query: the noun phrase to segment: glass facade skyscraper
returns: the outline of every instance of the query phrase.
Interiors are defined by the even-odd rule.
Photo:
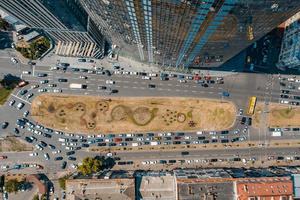
[[[139,60],[147,62],[176,67],[195,67],[218,66],[235,55],[243,49],[293,15],[300,9],[300,1],[292,0],[80,0],[92,18],[103,29],[103,33],[108,39],[122,48],[124,53]]]
[[[79,0],[0,0],[0,8],[17,18],[29,27],[42,30],[49,34],[56,43],[56,53],[60,55],[84,57],[100,57],[104,55],[105,39],[96,25],[83,8]]]

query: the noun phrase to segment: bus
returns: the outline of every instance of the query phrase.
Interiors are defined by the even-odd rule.
[[[252,96],[249,101],[248,113],[249,115],[253,115],[255,110],[256,103],[257,99],[257,97],[253,96]]]

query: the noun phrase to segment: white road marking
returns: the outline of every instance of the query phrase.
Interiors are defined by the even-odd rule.
[[[30,102],[23,99],[13,94],[10,95],[12,96],[30,105],[32,104]]]

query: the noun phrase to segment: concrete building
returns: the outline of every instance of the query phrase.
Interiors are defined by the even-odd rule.
[[[110,40],[121,47],[121,53],[135,59],[146,62],[155,63],[166,66],[199,68],[200,67],[214,67],[220,65],[238,53],[242,50],[299,11],[300,7],[300,1],[294,0],[278,0],[274,1],[258,0],[117,0],[80,0],[91,17],[102,29],[103,34]]]
[[[72,179],[66,181],[66,200],[83,200],[87,199],[92,200],[92,199],[111,200],[119,199],[126,200],[135,200],[135,184],[134,179],[130,178],[131,179]]]
[[[106,41],[101,32],[94,22],[83,8],[79,0],[47,0],[49,1],[39,0],[22,1],[16,0],[0,0],[0,8],[11,15],[17,18],[30,28],[39,29],[44,31],[56,42],[56,54],[64,56],[89,57],[94,57],[98,58],[104,56]]]
[[[237,200],[288,200],[292,200],[293,198],[293,183],[290,177],[265,177],[263,178],[246,178],[237,180],[236,184],[237,192]]]
[[[284,35],[282,40],[281,49],[277,66],[278,68],[283,69],[292,68],[300,70],[300,44],[299,46],[300,40],[300,12],[285,22],[285,26]]]
[[[177,199],[176,194],[176,178],[175,176],[170,174],[165,174],[167,175],[151,176],[147,175],[139,177],[136,178],[136,180],[137,200],[175,200]]]
[[[201,178],[199,179],[177,179],[177,184],[178,200],[231,200],[235,200],[236,198],[235,189],[235,185],[232,179],[222,178]]]

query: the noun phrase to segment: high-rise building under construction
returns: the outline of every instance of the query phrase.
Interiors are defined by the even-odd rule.
[[[218,66],[267,33],[300,10],[300,1],[296,0],[80,0],[92,18],[101,27],[104,34],[109,40],[123,48],[123,53],[146,62],[152,62],[164,65],[178,67]]]

